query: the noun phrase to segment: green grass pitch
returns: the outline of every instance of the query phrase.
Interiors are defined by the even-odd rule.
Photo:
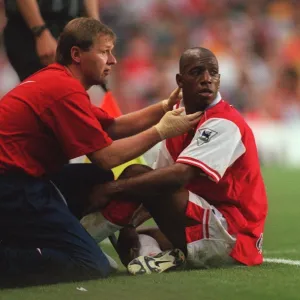
[[[0,300],[58,300],[62,299],[109,300],[133,300],[138,299],[145,300],[176,299],[181,300],[228,299],[232,300],[239,299],[273,299],[300,299],[300,268],[296,265],[265,263],[261,266],[249,268],[243,267],[223,269],[184,271],[133,277],[128,275],[123,268],[114,276],[107,279],[45,286],[31,287],[20,289],[6,289],[0,290]],[[300,235],[298,231],[300,227],[300,170],[289,170],[277,167],[264,168],[263,172],[269,199],[269,212],[264,237],[264,255],[268,258],[279,258],[300,261]],[[103,249],[116,258],[114,251],[110,245],[103,245]],[[84,287],[88,291],[78,291],[79,287]]]

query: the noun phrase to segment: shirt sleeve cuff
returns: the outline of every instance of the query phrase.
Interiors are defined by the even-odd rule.
[[[215,170],[208,166],[204,163],[200,161],[190,157],[177,157],[179,158],[175,161],[178,163],[188,164],[199,168],[209,177],[214,181],[217,182],[219,182],[221,178],[221,175]]]

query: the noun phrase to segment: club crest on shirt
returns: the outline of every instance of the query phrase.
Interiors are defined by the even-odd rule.
[[[211,129],[207,128],[201,128],[197,130],[199,131],[199,137],[197,139],[197,145],[199,146],[205,143],[208,143],[211,139],[211,138],[217,134],[217,132]]]

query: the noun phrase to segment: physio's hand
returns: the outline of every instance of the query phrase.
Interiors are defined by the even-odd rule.
[[[165,139],[180,135],[189,131],[195,127],[198,123],[201,117],[202,112],[197,112],[193,114],[185,115],[181,115],[185,108],[180,108],[175,110],[167,112],[163,117],[158,124],[154,126],[158,132],[162,140]]]
[[[177,87],[170,95],[169,98],[162,101],[163,110],[166,112],[167,112],[173,109],[174,105],[179,102],[182,98],[182,93],[181,88]]]
[[[54,62],[55,61],[55,57],[57,45],[57,42],[48,29],[46,29],[40,36],[36,38],[36,51],[39,58],[42,64],[46,66]]]

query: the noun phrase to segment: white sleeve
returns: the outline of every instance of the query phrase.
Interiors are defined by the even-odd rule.
[[[161,142],[160,147],[158,152],[157,157],[152,167],[154,169],[156,169],[169,166],[170,165],[174,164],[174,161],[166,146],[166,142],[165,140]]]
[[[228,167],[232,165],[246,150],[241,138],[241,134],[237,125],[226,119],[216,118],[212,118],[203,123],[197,130],[192,141],[180,154],[176,162],[193,165],[199,168],[214,181],[217,182],[222,178]]]

